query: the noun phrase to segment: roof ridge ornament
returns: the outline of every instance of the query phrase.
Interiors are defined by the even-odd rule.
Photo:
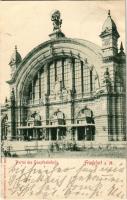
[[[51,20],[53,23],[53,33],[52,33],[49,35],[51,39],[56,39],[60,38],[65,37],[64,33],[62,33],[61,28],[62,23],[61,14],[59,10],[54,10],[51,15]]]
[[[108,16],[112,17],[111,16],[111,13],[109,9],[108,11]]]
[[[61,15],[60,11],[58,10],[54,10],[52,14],[51,15],[51,21],[53,21],[53,31],[60,30],[62,22]]]

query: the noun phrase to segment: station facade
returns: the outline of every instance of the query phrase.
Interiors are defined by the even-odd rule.
[[[10,140],[17,139],[23,140],[32,139],[55,141],[57,140],[94,141],[98,142],[105,141],[126,141],[126,116],[125,112],[126,108],[126,102],[125,98],[126,90],[126,65],[124,49],[122,43],[118,48],[118,39],[120,36],[118,32],[117,27],[111,16],[110,11],[103,25],[99,36],[102,41],[102,45],[101,47],[87,40],[69,38],[65,36],[61,29],[62,22],[59,10],[55,11],[52,15],[51,19],[53,23],[53,32],[49,35],[50,39],[34,48],[23,60],[16,47],[9,63],[11,70],[11,78],[7,82],[10,86],[10,98],[5,100],[5,104],[2,108],[2,118],[1,123],[2,133],[1,138]]]

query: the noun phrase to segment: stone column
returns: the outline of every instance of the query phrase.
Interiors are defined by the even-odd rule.
[[[21,129],[18,129],[18,133],[20,140],[23,140],[23,138],[22,134]]]
[[[107,112],[108,116],[108,140],[111,141],[115,138],[112,137],[114,137],[114,133],[115,123],[115,109],[113,103],[114,105],[114,98],[113,98],[108,95],[107,98],[107,108],[108,114]]]
[[[62,88],[64,88],[64,58],[62,58]]]
[[[78,138],[78,131],[76,126],[75,131],[75,139],[77,142]]]
[[[34,80],[32,80],[32,101],[34,104]]]
[[[75,60],[73,57],[71,61],[72,73],[72,88],[71,101],[71,123],[74,124],[74,103],[75,89]],[[74,133],[74,129],[72,129],[73,135]]]
[[[83,61],[81,61],[81,83],[82,91],[82,95],[84,92],[84,86],[83,73]]]
[[[70,127],[70,130],[71,140],[75,139],[74,138],[74,128],[72,127]]]
[[[29,132],[28,128],[26,131],[27,131],[27,137],[28,139]]]
[[[46,86],[47,90],[45,96],[45,119],[46,123],[44,124],[48,125],[49,123],[49,102],[50,88],[50,72],[49,65],[48,63],[45,67],[46,79]],[[49,136],[50,132],[49,134],[50,129],[46,128],[46,135],[47,135],[49,140],[51,140],[51,138],[49,138]]]
[[[75,92],[75,59],[73,57],[71,60],[72,74],[72,91],[74,95]]]
[[[93,86],[92,75],[92,70],[90,70],[90,92],[94,91],[93,90]]]
[[[41,75],[39,70],[38,74],[39,86],[39,99],[41,99]]]
[[[35,129],[36,134],[36,138],[38,141],[38,129]]]
[[[50,69],[48,63],[46,67],[47,71],[47,95],[51,94],[50,93]]]
[[[55,139],[59,140],[59,128],[57,128],[57,138]]]
[[[57,79],[57,63],[55,59],[53,63],[54,63],[55,76],[55,82]]]

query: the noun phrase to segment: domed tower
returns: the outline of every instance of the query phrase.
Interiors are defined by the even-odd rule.
[[[12,77],[19,64],[21,63],[22,59],[20,54],[17,49],[17,46],[15,46],[15,49],[11,57],[9,64],[11,68],[11,77]]]
[[[111,16],[110,11],[109,9],[108,14],[108,16],[104,23],[102,27],[102,31],[100,35],[100,36],[102,39],[102,43],[103,57],[112,56],[116,56],[118,52],[118,44],[117,46],[118,39],[120,36],[117,29],[116,25]]]
[[[11,80],[6,82],[10,84],[10,98],[8,106],[8,137],[7,135],[8,140],[14,139],[16,134],[15,124],[15,120],[16,106],[15,108],[16,104],[16,101],[15,96],[16,98],[16,93],[15,84],[10,81],[13,79],[14,75],[18,69],[20,62],[21,64],[22,59],[20,54],[17,49],[17,46],[15,46],[15,48],[10,60],[9,64],[11,69]]]
[[[125,112],[123,111],[127,108],[125,108],[125,79],[124,77],[126,73],[125,68],[126,70],[125,63],[125,55],[124,53],[122,43],[119,50],[118,45],[118,39],[120,36],[118,32],[117,27],[113,19],[112,18],[109,9],[107,18],[104,23],[102,27],[102,31],[100,35],[100,37],[102,40],[102,50],[103,60],[101,74],[102,72],[101,78],[102,84],[105,91],[105,100],[103,101],[107,102],[107,118],[108,124],[109,140],[125,140],[125,116],[123,116]]]
[[[102,40],[102,46],[103,64],[101,72],[103,74],[101,75],[102,79],[102,83],[104,83],[104,75],[107,68],[108,68],[109,73],[111,81],[111,86],[112,92],[115,92],[117,89],[116,79],[116,75],[119,70],[119,56],[120,58],[118,51],[118,39],[120,36],[118,32],[117,27],[114,21],[111,16],[110,11],[109,9],[107,19],[105,21],[102,27],[102,31],[100,35],[100,37]]]

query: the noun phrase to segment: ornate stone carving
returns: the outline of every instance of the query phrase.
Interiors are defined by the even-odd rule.
[[[53,20],[53,31],[60,30],[62,22],[62,19],[60,19],[60,15],[61,15],[59,10],[56,10],[52,13],[51,18],[52,22]]]
[[[45,99],[41,98],[39,100],[39,105],[44,105],[44,100]]]
[[[15,100],[15,92],[13,87],[12,89],[10,99],[12,104],[14,104]]]
[[[103,83],[105,84],[107,92],[110,92],[111,90],[111,81],[110,74],[108,69],[107,67],[104,73],[104,78]]]
[[[38,112],[35,111],[31,114],[30,114],[27,120],[27,125],[30,126],[40,126],[41,124],[41,117]]]
[[[50,54],[53,55],[54,55],[55,51],[54,53],[54,48],[52,44],[50,46]]]

